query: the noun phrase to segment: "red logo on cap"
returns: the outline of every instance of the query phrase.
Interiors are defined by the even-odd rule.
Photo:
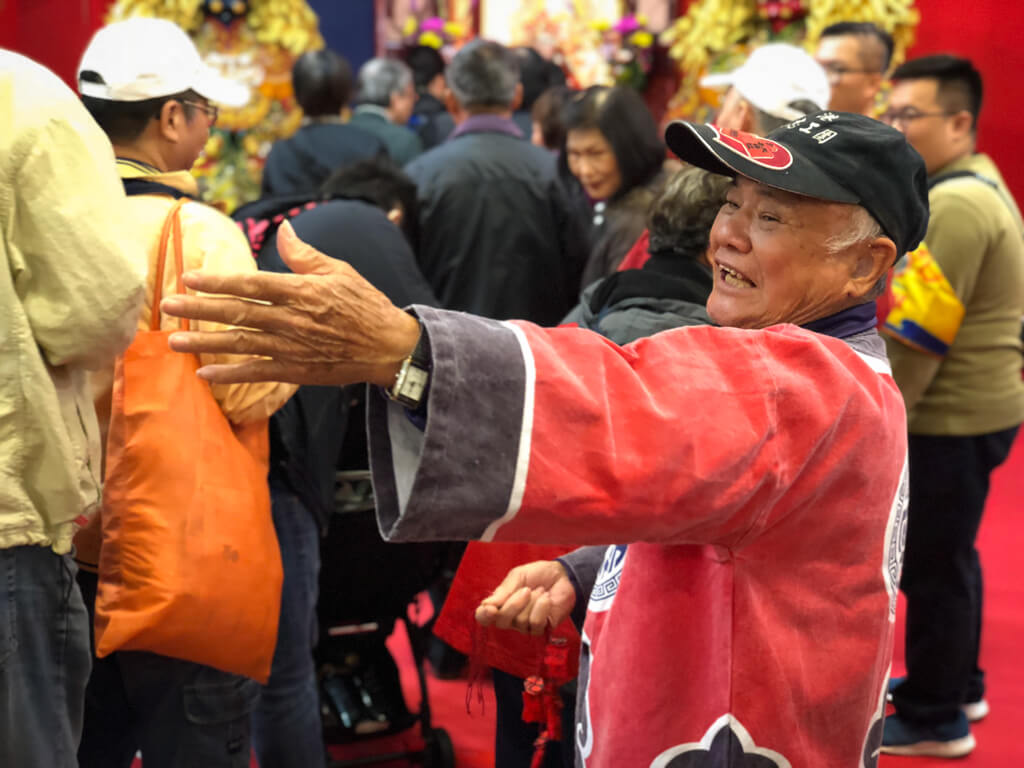
[[[720,130],[715,128],[715,140],[730,150],[750,161],[769,169],[776,170],[783,170],[789,167],[793,161],[791,153],[783,146],[769,139],[749,133],[732,130]]]

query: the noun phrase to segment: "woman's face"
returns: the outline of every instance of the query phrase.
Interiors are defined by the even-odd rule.
[[[578,179],[587,195],[593,200],[605,200],[616,194],[622,183],[621,174],[613,148],[601,132],[596,129],[581,129],[568,131],[566,142],[567,161],[570,172]]]

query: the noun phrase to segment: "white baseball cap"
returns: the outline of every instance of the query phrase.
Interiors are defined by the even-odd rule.
[[[821,108],[826,108],[830,100],[831,90],[826,72],[807,52],[795,46],[783,43],[773,43],[756,48],[743,64],[731,72],[708,75],[700,81],[700,85],[712,88],[730,86],[734,87],[742,97],[764,112],[781,119],[794,120],[804,116],[803,112],[789,107],[790,103],[800,100],[809,100]]]
[[[247,86],[226,78],[204,63],[193,42],[179,26],[167,20],[140,17],[113,23],[96,31],[83,56],[77,73],[80,95],[116,102],[132,102],[174,95],[190,90],[211,101],[231,107],[241,107],[249,101],[250,92]],[[101,84],[82,79],[83,72],[94,72],[103,80]]]

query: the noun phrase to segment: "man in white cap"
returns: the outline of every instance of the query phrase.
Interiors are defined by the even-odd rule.
[[[217,118],[217,102],[234,106],[246,103],[248,90],[223,78],[205,64],[185,31],[165,20],[137,18],[106,26],[95,34],[84,54],[77,73],[82,102],[112,142],[130,213],[145,247],[138,256],[152,296],[162,229],[177,200],[186,200],[180,209],[183,267],[187,270],[199,268],[255,272],[257,267],[244,234],[226,215],[198,200],[197,184],[190,172]],[[95,661],[86,694],[85,724],[78,756],[82,768],[127,768],[140,748],[148,768],[197,764],[219,768],[248,768],[250,756],[250,714],[260,690],[256,682],[196,663],[143,652],[119,652]],[[257,385],[214,387],[212,392],[226,417],[236,426],[265,419],[291,397],[293,386]],[[99,520],[76,536],[77,557],[82,568],[94,572],[99,562]],[[94,390],[102,425],[109,408],[112,370],[96,375]],[[84,570],[78,575],[88,609],[93,610],[97,576]],[[166,270],[162,292],[175,290],[176,269]],[[140,329],[149,329],[151,308],[147,303],[138,322]],[[162,319],[162,328],[177,328],[177,321]],[[225,510],[225,514],[244,515],[248,510]]]
[[[830,87],[825,70],[808,54],[800,48],[784,43],[775,43],[756,48],[742,65],[730,72],[709,75],[701,80],[701,85],[709,88],[728,87],[721,104],[715,123],[721,129],[741,131],[763,135],[791,121],[827,107],[830,97]]]

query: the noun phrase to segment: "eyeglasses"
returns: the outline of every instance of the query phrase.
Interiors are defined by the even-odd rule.
[[[194,101],[183,101],[182,103],[192,106],[204,112],[208,117],[210,125],[212,126],[216,124],[219,114],[219,107],[206,103]]]
[[[847,74],[878,74],[877,70],[865,68],[851,68],[835,62],[819,62],[822,67],[825,71],[828,78],[831,82],[837,81]]]
[[[888,110],[879,116],[880,121],[894,127],[899,124],[905,127],[910,123],[921,118],[934,117],[950,117],[953,113],[943,111],[929,112],[923,112],[913,108],[908,108],[899,110]]]

